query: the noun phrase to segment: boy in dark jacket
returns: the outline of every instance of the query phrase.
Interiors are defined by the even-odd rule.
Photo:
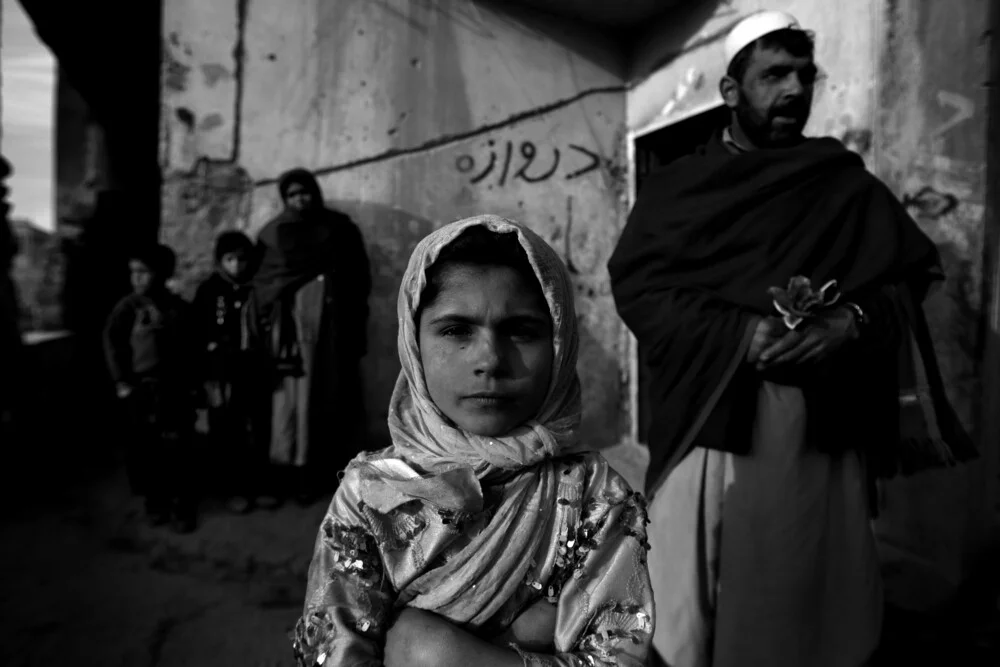
[[[191,464],[189,455],[195,414],[192,396],[192,359],[187,303],[167,289],[166,282],[175,272],[176,256],[166,245],[152,245],[132,253],[129,263],[133,293],[121,300],[110,315],[104,333],[106,358],[119,397],[127,406],[132,428],[132,436],[127,455],[127,473],[134,494],[144,497],[147,516],[153,526],[171,522],[177,532],[191,532],[195,526],[195,498],[191,491],[191,479],[184,466]]]
[[[228,508],[235,513],[246,513],[256,503],[262,505],[274,505],[274,499],[259,495],[266,455],[262,445],[270,403],[252,354],[243,343],[243,309],[250,295],[254,246],[249,237],[238,231],[226,231],[218,237],[215,249],[216,270],[198,287],[193,308],[202,373],[201,378],[207,394],[209,432],[217,453],[221,455],[221,478]]]

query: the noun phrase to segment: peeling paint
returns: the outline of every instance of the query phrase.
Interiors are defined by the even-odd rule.
[[[206,116],[199,122],[198,127],[199,131],[207,132],[217,128],[223,125],[224,121],[221,115],[217,113],[213,113]]]
[[[173,172],[164,179],[163,192],[161,239],[180,251],[177,277],[182,293],[191,298],[198,281],[212,269],[215,236],[226,229],[239,228],[249,218],[253,187],[252,180],[241,166],[201,158],[189,172]]]
[[[190,67],[180,62],[173,56],[172,51],[168,46],[164,45],[163,52],[164,68],[163,79],[163,85],[168,90],[176,92],[183,92],[187,87],[188,78],[190,73]]]
[[[228,69],[222,65],[215,63],[201,64],[201,71],[205,81],[206,86],[213,87],[221,79],[229,77],[230,73]]]

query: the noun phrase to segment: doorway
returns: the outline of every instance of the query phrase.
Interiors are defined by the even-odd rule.
[[[715,133],[728,125],[731,111],[724,105],[720,104],[671,124],[633,138],[635,193],[640,192],[644,180],[649,174],[681,157],[692,153]],[[648,443],[648,435],[654,409],[649,400],[649,373],[646,367],[643,349],[639,346],[637,350],[635,411],[637,422],[637,440],[641,443]]]

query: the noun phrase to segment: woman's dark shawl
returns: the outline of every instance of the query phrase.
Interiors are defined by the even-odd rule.
[[[313,176],[305,170],[293,170],[282,177],[278,188],[283,194],[292,182],[302,183],[310,190],[317,205],[307,211],[297,211],[287,208],[263,228],[257,238],[257,265],[248,312],[249,332],[248,338],[260,340],[261,329],[268,329],[272,340],[268,346],[272,357],[284,357],[285,353],[276,348],[294,345],[290,332],[294,330],[290,315],[296,291],[322,274],[330,279],[328,290],[336,291],[339,318],[356,322],[356,326],[346,327],[355,332],[343,341],[352,355],[363,356],[366,348],[365,329],[368,313],[367,302],[371,287],[370,270],[363,239],[357,227],[347,215],[323,206],[321,192]]]
[[[792,276],[804,275],[817,284],[837,279],[844,296],[876,314],[870,343],[834,361],[814,380],[803,379],[812,425],[832,449],[845,443],[891,451],[884,439],[932,440],[940,459],[967,458],[975,451],[946,398],[920,303],[932,283],[942,277],[937,250],[882,182],[867,172],[861,159],[834,139],[810,139],[793,148],[733,154],[717,136],[696,154],[684,157],[648,177],[608,266],[618,313],[635,335],[646,358],[651,380],[649,401],[653,415],[649,440],[651,460],[646,489],[652,492],[694,444],[743,453],[748,451],[760,377],[744,364],[725,388],[695,440],[686,435],[722,382],[755,317],[775,315],[768,287],[785,287]],[[899,363],[912,350],[932,395],[934,429],[901,435],[901,394],[917,388],[901,386],[914,377],[913,362]],[[887,477],[906,464],[886,455],[876,464]],[[881,314],[909,316],[907,326],[893,328]]]
[[[302,185],[312,197],[314,206],[307,211],[297,211],[286,207],[284,211],[265,225],[258,236],[259,264],[254,281],[254,298],[261,313],[266,314],[277,300],[294,293],[305,284],[332,268],[336,259],[335,244],[338,228],[343,223],[351,224],[347,216],[323,207],[321,190],[314,176],[306,170],[296,169],[285,173],[280,178],[278,188],[283,201],[289,187],[294,183]]]

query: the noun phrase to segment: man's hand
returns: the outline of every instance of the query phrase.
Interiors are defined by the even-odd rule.
[[[471,664],[481,667],[523,667],[523,661],[515,651],[495,646],[463,630],[436,614],[413,608],[405,608],[399,615],[387,634],[385,643],[384,660],[385,667],[467,667]]]
[[[801,364],[822,361],[828,358],[845,344],[859,336],[853,311],[848,308],[837,308],[811,322],[802,331],[789,331],[779,340],[768,347],[761,353],[757,368],[761,369],[792,363]]]
[[[747,361],[751,363],[757,364],[763,351],[767,349],[780,340],[784,334],[788,331],[781,319],[776,317],[766,317],[759,320],[756,326],[750,346],[747,355]]]
[[[119,382],[116,386],[116,394],[119,399],[123,399],[128,398],[132,394],[133,390],[132,386],[130,384],[123,382]]]

